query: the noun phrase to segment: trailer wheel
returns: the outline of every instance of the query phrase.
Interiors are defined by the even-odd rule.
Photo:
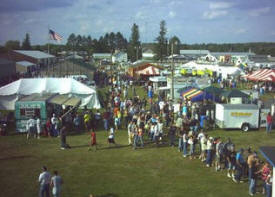
[[[241,129],[241,130],[245,132],[249,131],[250,128],[248,123],[243,123]]]

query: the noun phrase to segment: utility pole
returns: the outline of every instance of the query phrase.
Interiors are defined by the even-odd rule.
[[[172,66],[171,70],[172,74],[172,100],[174,103],[174,59],[173,54],[174,56],[173,52],[174,54],[174,44],[172,41],[171,45],[172,44],[171,46],[172,50],[171,48],[172,56]]]
[[[139,46],[137,44],[136,49],[136,62],[138,59],[138,54]]]

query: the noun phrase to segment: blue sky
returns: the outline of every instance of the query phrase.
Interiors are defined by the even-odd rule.
[[[175,35],[179,37],[182,43],[210,43],[253,42],[270,41],[275,42],[275,4],[274,0],[169,0],[67,0],[1,0],[0,9],[0,44],[4,44],[8,40],[23,40],[25,33],[29,32],[32,44],[43,44],[47,42],[48,34],[48,26],[63,36],[63,40],[61,43],[65,44],[66,40],[70,33],[85,35],[91,35],[94,39],[108,32],[120,32],[128,39],[130,35],[133,23],[138,23],[142,42],[152,42],[157,37],[159,30],[159,24],[162,19],[166,21],[168,31],[166,36],[171,37]]]

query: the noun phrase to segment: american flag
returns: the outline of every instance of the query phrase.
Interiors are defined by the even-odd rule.
[[[62,36],[50,29],[49,32],[50,38],[53,40],[57,41],[61,41],[62,40]]]

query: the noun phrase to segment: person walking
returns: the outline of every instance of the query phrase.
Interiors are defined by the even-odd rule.
[[[41,121],[39,117],[40,116],[37,116],[36,123],[36,124],[37,138],[40,139],[41,129]]]
[[[256,191],[256,167],[257,169],[256,162],[257,162],[256,158],[257,156],[255,151],[254,153],[253,153],[249,155],[247,161],[248,169],[248,173],[249,189],[249,195],[253,196],[256,192],[255,189]]]
[[[34,117],[31,117],[27,122],[27,138],[28,140],[31,135],[37,136],[36,135],[36,131],[35,127],[36,123]]]
[[[92,130],[91,135],[90,133],[91,137],[90,146],[88,150],[91,150],[92,147],[94,147],[95,152],[97,149],[96,134],[94,130]]]
[[[241,148],[239,151],[238,153],[237,151],[236,158],[236,173],[234,177],[232,178],[234,182],[238,183],[242,183],[244,181],[241,181],[241,180],[243,169],[245,162],[243,156],[244,149]]]
[[[52,192],[53,196],[54,197],[61,197],[61,185],[63,184],[63,180],[62,180],[61,176],[58,175],[58,171],[54,171],[54,175],[51,179]]]
[[[174,123],[169,130],[169,136],[170,142],[170,146],[173,146],[174,148],[175,144],[174,142],[176,131],[176,127]]]
[[[44,166],[43,165],[42,170],[44,172],[40,173],[38,181],[40,184],[39,197],[49,197],[50,195],[49,188],[50,190],[50,182],[51,176],[49,172],[48,173],[47,168],[48,167]]]
[[[143,129],[142,128],[138,128],[137,141],[138,142],[140,143],[141,148],[145,147],[144,146],[143,137]]]
[[[270,112],[269,112],[266,118],[266,131],[268,135],[271,131],[272,129],[272,117]]]
[[[58,119],[54,113],[51,119],[52,131],[54,137],[55,135],[55,137],[59,135],[58,130],[58,121],[59,123]]]
[[[66,143],[66,139],[67,133],[69,131],[67,131],[69,127],[68,128],[68,123],[63,119],[64,120],[60,120],[60,121],[62,125],[60,131],[61,148],[63,150],[69,148],[71,147]]]
[[[132,121],[128,124],[127,128],[128,132],[128,145],[131,145],[132,143],[132,128],[133,124]]]

